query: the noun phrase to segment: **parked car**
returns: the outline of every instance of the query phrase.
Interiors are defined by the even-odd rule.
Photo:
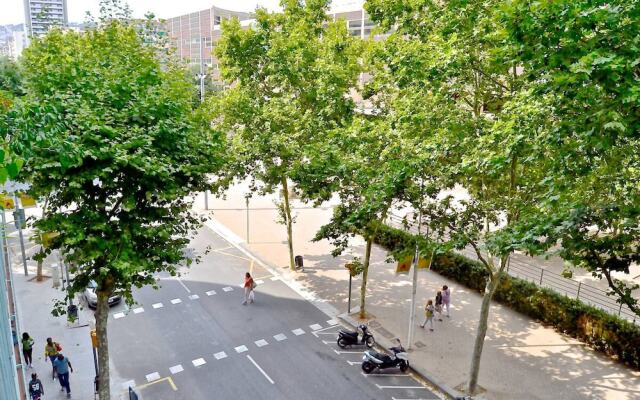
[[[95,309],[97,306],[97,296],[96,292],[97,284],[95,281],[91,281],[85,290],[83,294],[84,299],[87,303],[88,307]],[[121,302],[121,296],[116,294],[112,296],[108,299],[109,306],[112,306]]]

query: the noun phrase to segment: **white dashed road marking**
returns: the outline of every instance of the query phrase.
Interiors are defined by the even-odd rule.
[[[182,302],[182,300],[178,298],[171,300],[171,303],[174,304],[178,304]]]
[[[126,315],[122,312],[118,312],[120,313],[115,313],[114,315],[114,319],[118,319],[123,317]]]
[[[274,384],[274,382],[266,373],[253,359],[250,355],[247,355],[247,357],[254,365],[265,377],[271,384]]]
[[[142,307],[137,307],[139,308],[134,308],[133,310],[134,314],[138,314],[144,312],[144,308]]]
[[[240,353],[248,351],[248,348],[244,345],[239,346],[235,347],[235,351],[238,353]]]
[[[274,335],[274,338],[278,341],[282,341],[286,339],[287,339],[286,335],[283,334],[283,333],[279,333],[281,334]]]
[[[145,376],[148,382],[151,382],[160,379],[160,376],[158,372],[154,372]]]
[[[426,390],[426,388],[422,386],[387,386],[375,384],[380,389],[422,389]]]
[[[297,336],[301,335],[305,333],[305,331],[299,328],[297,329],[292,330],[292,334],[293,333]]]
[[[216,294],[216,291],[214,290],[209,290],[211,291],[207,291],[206,294],[207,296],[211,296]]]
[[[314,324],[309,326],[311,329],[315,331],[321,329],[322,327],[322,326],[318,324]]]
[[[156,303],[151,306],[155,309],[162,308],[163,306],[163,304],[161,303]]]
[[[181,364],[179,364],[172,367],[170,367],[170,370],[171,374],[176,374],[180,372],[184,371],[184,370]]]
[[[334,326],[338,324],[338,322],[336,320],[332,319],[330,320],[328,320],[327,323],[328,324],[332,326]]]
[[[257,280],[254,282],[258,285],[262,285],[264,282],[264,280]]]
[[[195,300],[199,299],[199,295],[195,294],[194,295],[190,295],[189,298],[191,300]]]
[[[198,367],[202,365],[206,364],[206,362],[203,358],[199,358],[192,361],[193,365],[196,367]]]
[[[228,292],[233,291],[233,288],[231,287],[225,287],[224,286],[223,291]]]
[[[122,385],[123,390],[127,390],[130,388],[135,388],[136,386],[135,380],[131,380],[124,382]]]
[[[355,365],[360,365],[361,363],[361,361],[348,361],[347,359],[347,363],[352,366]]]
[[[363,351],[340,351],[333,349],[333,351],[337,354],[363,354]]]
[[[262,339],[255,341],[256,346],[261,347],[268,345],[268,342],[266,340]]]
[[[221,352],[215,353],[214,356],[217,360],[223,359],[227,357],[227,354],[223,351]]]
[[[280,278],[276,276],[274,276],[270,278],[270,280],[275,281],[280,280]]]

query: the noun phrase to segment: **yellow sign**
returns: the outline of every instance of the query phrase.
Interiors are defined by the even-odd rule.
[[[54,239],[60,235],[60,233],[58,232],[47,232],[42,235],[42,243],[45,248],[48,248],[53,240]]]
[[[409,272],[410,271],[413,259],[413,256],[406,256],[405,258],[398,262],[398,263],[396,271],[397,274],[405,274]]]
[[[2,194],[0,194],[0,207],[1,207],[6,210],[9,209],[13,209],[15,208],[15,204],[13,198],[9,196]]]
[[[36,207],[36,200],[30,196],[25,194],[20,194],[20,198],[21,202],[23,208],[27,208]]]
[[[430,259],[426,259],[421,257],[418,259],[417,268],[420,269],[429,269],[431,261]]]
[[[94,329],[90,331],[91,340],[93,348],[97,348],[98,346],[98,342],[96,329]]]

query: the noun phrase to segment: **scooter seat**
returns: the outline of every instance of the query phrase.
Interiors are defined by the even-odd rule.
[[[358,337],[358,333],[356,332],[341,330],[340,329],[340,334],[344,334],[343,335],[352,337],[356,338]]]

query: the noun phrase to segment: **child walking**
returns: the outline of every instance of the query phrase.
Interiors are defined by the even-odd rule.
[[[430,331],[434,331],[433,326],[434,309],[433,300],[429,299],[425,307],[425,318],[424,322],[420,325],[422,329],[426,327],[425,326],[428,322],[430,325]]]

